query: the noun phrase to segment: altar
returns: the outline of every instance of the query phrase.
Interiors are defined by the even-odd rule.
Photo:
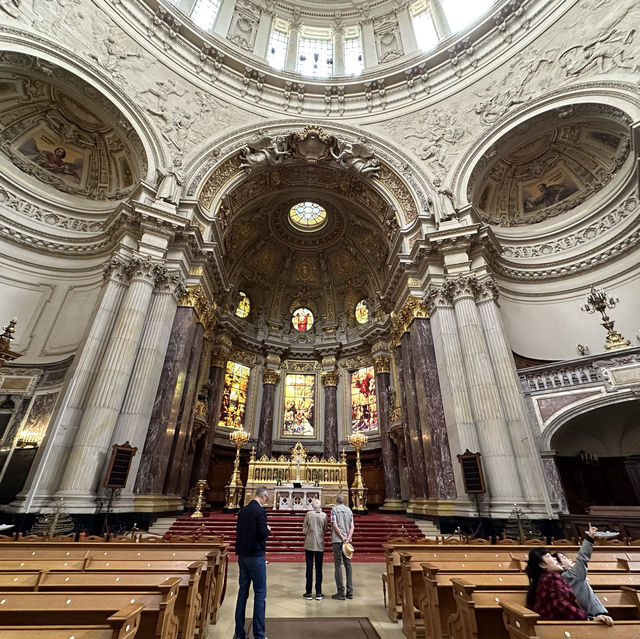
[[[315,498],[322,502],[322,487],[316,486],[308,486],[302,485],[297,487],[292,484],[277,485],[273,490],[273,499],[274,509],[281,510],[313,510],[312,502]]]
[[[251,451],[244,501],[245,505],[253,498],[254,490],[260,486],[266,486],[269,490],[269,497],[266,506],[283,510],[307,510],[311,508],[310,503],[315,497],[320,500],[323,507],[335,505],[335,498],[339,493],[348,494],[346,455],[343,450],[339,461],[333,458],[321,459],[315,456],[309,456],[307,451],[299,441],[290,450],[290,456],[281,455],[277,458],[264,456],[259,459],[255,459],[255,450]],[[294,484],[299,484],[301,488],[294,488]]]

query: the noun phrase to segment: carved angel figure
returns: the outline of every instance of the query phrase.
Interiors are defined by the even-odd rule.
[[[335,148],[330,150],[331,155],[338,164],[347,170],[364,175],[370,175],[377,178],[380,167],[378,160],[373,157],[373,153],[367,149],[361,144],[352,144],[348,142],[338,142]]]
[[[240,155],[241,162],[240,167],[250,169],[258,166],[277,165],[290,156],[291,152],[286,136],[277,136],[273,138],[264,137],[252,147],[246,146],[241,150]]]

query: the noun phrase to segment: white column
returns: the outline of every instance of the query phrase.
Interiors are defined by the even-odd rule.
[[[374,67],[378,65],[377,48],[376,50],[375,39],[372,20],[369,20],[361,23],[363,58],[364,68],[365,72],[369,68]]]
[[[334,35],[333,44],[333,62],[334,60],[333,69],[334,75],[337,75],[341,76],[345,74],[344,53],[344,36],[342,27],[337,27]]]
[[[525,495],[530,501],[531,508],[551,516],[551,504],[545,486],[542,464],[529,424],[523,400],[521,385],[517,376],[512,353],[506,338],[498,307],[494,297],[498,293],[492,286],[485,286],[481,290],[482,300],[478,302],[478,308],[501,399],[513,450],[517,461],[517,465]]]
[[[57,488],[75,438],[85,403],[95,376],[95,372],[102,358],[118,312],[125,289],[123,268],[125,263],[118,257],[113,257],[105,267],[105,282],[102,294],[97,305],[97,309],[83,347],[78,354],[59,410],[50,429],[51,434],[41,447],[42,453],[33,465],[23,491],[16,499],[16,508],[20,511],[36,510],[47,504]]]
[[[233,16],[236,4],[236,0],[222,0],[213,28],[213,32],[224,38],[227,36]]]
[[[401,7],[396,13],[397,17],[405,54],[410,54],[418,50],[418,48],[411,18],[407,7]]]
[[[262,10],[253,50],[253,53],[261,58],[266,59],[267,55],[270,38],[272,23],[272,14],[266,10]]]
[[[164,272],[156,281],[156,290],[153,295],[134,367],[108,451],[115,445],[121,445],[128,441],[130,445],[138,449],[132,461],[126,486],[117,502],[117,510],[133,511],[133,490],[161,375],[166,352],[177,307],[177,296],[183,288],[176,274],[168,275]]]
[[[488,488],[491,495],[491,507],[495,514],[501,513],[508,515],[516,502],[521,503],[523,493],[497,387],[474,296],[469,279],[461,277],[450,283],[450,293],[454,306],[472,410],[474,414]]]
[[[298,52],[299,32],[300,23],[292,23],[290,28],[285,70],[295,72],[297,67]]]
[[[194,8],[197,0],[180,0],[174,4],[179,9],[189,17]]]
[[[452,31],[447,18],[446,13],[441,3],[441,0],[431,0],[431,13],[436,30],[440,38],[444,39],[448,37],[452,34]]]
[[[61,483],[56,497],[62,497],[74,512],[93,512],[95,508],[95,497],[108,449],[134,365],[153,289],[153,279],[157,265],[149,259],[135,257],[128,265],[133,274],[129,287],[125,294],[103,359],[95,375],[95,379]]]

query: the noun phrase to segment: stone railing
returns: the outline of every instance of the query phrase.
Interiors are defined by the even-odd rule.
[[[573,387],[599,383],[605,383],[603,369],[628,364],[634,362],[640,362],[640,346],[609,353],[586,357],[522,369],[518,371],[523,390],[527,394],[547,391],[560,388]]]

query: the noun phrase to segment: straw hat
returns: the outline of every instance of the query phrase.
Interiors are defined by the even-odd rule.
[[[354,548],[352,544],[348,541],[343,542],[342,550],[343,554],[349,559],[351,559],[354,553]]]

